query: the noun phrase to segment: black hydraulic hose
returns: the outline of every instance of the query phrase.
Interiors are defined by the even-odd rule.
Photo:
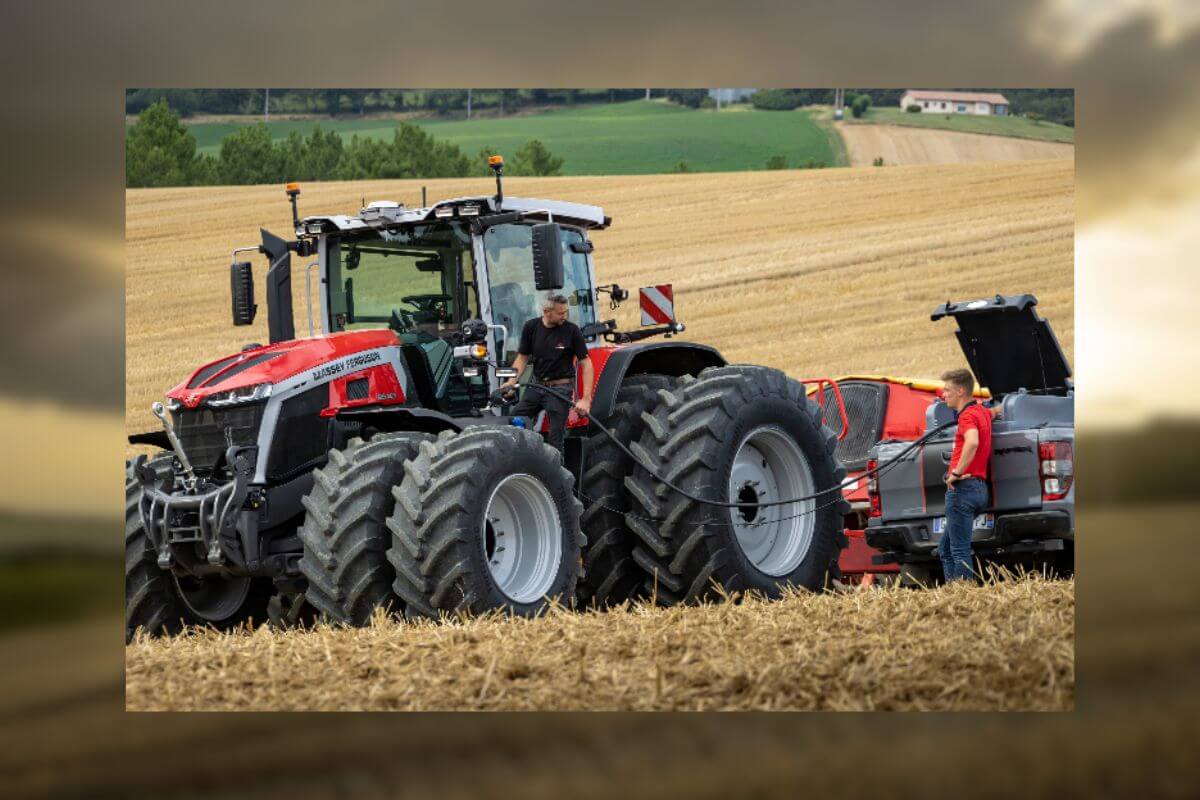
[[[703,504],[724,508],[768,507],[786,505],[809,501],[833,492],[842,492],[846,487],[854,485],[865,478],[879,475],[900,461],[910,452],[921,446],[940,432],[956,424],[953,420],[936,427],[912,442],[899,453],[882,464],[877,464],[873,470],[868,470],[854,478],[808,496],[760,503],[752,502],[728,502],[714,500],[697,496],[678,486],[657,473],[652,467],[644,463],[605,426],[588,413],[589,424],[594,425],[637,464],[647,471],[652,478],[684,497]],[[574,407],[574,400],[568,395],[541,384],[533,384],[537,389],[548,393],[564,401],[570,407]]]

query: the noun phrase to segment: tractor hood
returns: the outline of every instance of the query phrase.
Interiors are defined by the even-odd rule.
[[[942,304],[930,317],[935,321],[947,316],[953,316],[959,327],[956,334],[965,357],[978,382],[996,397],[1022,390],[1037,394],[1062,395],[1073,389],[1072,372],[1048,321],[1040,317],[1034,309],[1038,299],[1033,295],[1025,294]]]
[[[214,361],[199,368],[185,381],[167,393],[167,397],[179,400],[187,407],[195,407],[210,395],[266,383],[276,384],[300,373],[363,351],[399,344],[397,336],[391,330],[366,330],[340,333],[281,342],[267,346],[252,346],[238,353]]]

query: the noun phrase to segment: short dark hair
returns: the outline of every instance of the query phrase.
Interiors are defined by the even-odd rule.
[[[948,384],[952,384],[962,389],[968,394],[973,394],[975,386],[975,380],[971,372],[967,369],[963,368],[948,370],[941,375],[941,380]]]

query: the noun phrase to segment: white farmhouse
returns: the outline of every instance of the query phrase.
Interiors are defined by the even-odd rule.
[[[932,90],[907,90],[900,100],[900,109],[906,109],[911,105],[919,106],[923,112],[942,113],[956,113],[1003,116],[1008,114],[1009,103],[1003,95],[996,93],[987,93]]]

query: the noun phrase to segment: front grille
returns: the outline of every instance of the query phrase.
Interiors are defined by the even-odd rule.
[[[216,409],[204,407],[193,409],[182,409],[173,413],[173,424],[185,452],[195,469],[201,472],[211,472],[229,445],[252,445],[256,443],[265,404],[255,403],[247,405]]]
[[[848,470],[863,469],[871,448],[877,443],[881,434],[886,409],[887,389],[886,384],[866,382],[846,382],[839,384],[850,426],[849,433],[838,444],[835,455]],[[826,387],[823,414],[823,423],[840,436],[843,427],[836,398],[831,390]],[[813,399],[821,400],[819,392]]]

